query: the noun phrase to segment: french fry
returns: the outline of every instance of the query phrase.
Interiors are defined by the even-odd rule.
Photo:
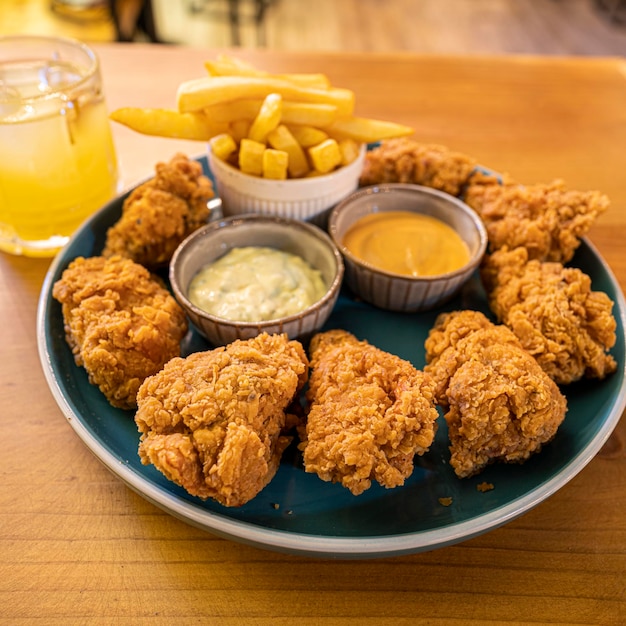
[[[357,157],[359,153],[360,149],[360,144],[354,140],[347,138],[347,139],[338,140],[338,144],[341,156],[341,165],[344,166],[349,164],[353,162]]]
[[[302,148],[285,125],[280,124],[275,130],[268,134],[267,139],[269,144],[272,148],[286,152],[288,155],[288,169],[289,175],[293,178],[298,178],[304,176],[310,168],[305,154]]]
[[[410,135],[414,132],[412,128],[392,122],[358,117],[339,117],[329,125],[322,127],[329,135],[338,139],[350,138],[362,143],[367,143],[379,141],[387,139]]]
[[[147,135],[190,140],[207,141],[212,137],[228,130],[228,124],[214,121],[201,112],[180,113],[176,110],[126,107],[115,110],[110,113],[110,119],[128,127],[137,132]]]
[[[282,97],[278,94],[269,94],[264,100],[259,112],[252,123],[248,135],[249,139],[265,144],[267,135],[277,127],[281,120],[282,108]]]
[[[338,110],[337,106],[331,104],[299,102],[283,101],[282,119],[282,123],[292,125],[307,125],[315,127],[327,126],[337,119],[338,115]]]
[[[303,87],[282,79],[269,77],[237,76],[217,76],[197,79],[184,82],[179,86],[177,94],[177,105],[180,112],[188,112],[200,110],[215,104],[230,102],[245,99],[262,99],[271,93],[278,93],[286,100],[314,103],[323,103],[335,105],[339,116],[351,116],[354,109],[354,94],[351,90],[333,87],[326,89]]]
[[[242,119],[240,120],[235,120],[229,124],[229,131],[231,135],[238,145],[241,141],[241,140],[248,137],[249,131],[251,124],[250,120]]]
[[[287,124],[308,125],[317,127],[330,125],[338,116],[336,106],[328,104],[296,102],[283,100],[281,122]],[[259,113],[264,99],[244,99],[231,102],[217,104],[206,107],[203,111],[207,117],[217,123],[229,123],[239,119],[254,120]]]
[[[288,156],[287,152],[276,150],[268,147],[263,153],[262,164],[262,174],[264,178],[283,180],[287,178],[288,166]]]
[[[239,168],[242,172],[253,175],[261,176],[263,171],[263,154],[266,148],[264,144],[256,142],[250,139],[245,138],[240,141],[239,158]]]
[[[220,55],[217,60],[209,60],[204,63],[206,69],[211,76],[248,76],[265,78],[270,77],[278,78],[306,87],[311,87],[321,89],[326,89],[330,87],[330,81],[326,75],[319,73],[286,73],[272,74],[266,71],[260,70],[247,62],[224,55]]]
[[[309,74],[303,73],[288,73],[284,74],[278,74],[275,76],[301,86],[319,89],[329,89],[331,85],[330,81],[326,75],[319,73],[313,73]]]
[[[225,65],[229,65],[241,69],[256,70],[256,67],[251,63],[239,57],[235,57],[221,53],[217,57],[217,61]]]
[[[211,150],[216,157],[224,161],[228,160],[229,157],[237,151],[237,144],[232,136],[227,133],[223,133],[214,137],[209,141],[211,148]]]
[[[328,134],[322,130],[312,126],[306,125],[292,125],[286,124],[292,134],[301,146],[306,149],[322,142],[328,138]]]
[[[324,173],[328,173],[341,164],[341,155],[337,141],[334,139],[330,138],[308,149],[308,154],[314,169],[319,172]]]
[[[255,119],[259,112],[263,103],[264,99],[244,99],[236,101],[216,104],[205,107],[201,110],[207,117],[217,122],[228,123],[238,120],[247,120],[250,122]]]

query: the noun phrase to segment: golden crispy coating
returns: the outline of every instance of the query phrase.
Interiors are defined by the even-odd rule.
[[[616,321],[612,313],[613,303],[605,293],[591,290],[591,279],[578,268],[565,268],[562,264],[528,260],[528,250],[521,247],[510,251],[506,247],[485,258],[480,272],[488,295],[490,306],[500,321],[507,325],[519,339],[524,348],[532,354],[547,374],[559,384],[567,384],[584,377],[603,378],[616,370],[617,365],[614,358],[606,352],[616,343]]]
[[[483,314],[476,311],[457,311],[439,316],[425,343],[427,364],[425,371],[433,376],[436,382],[436,400],[446,411],[445,415],[450,441],[450,463],[458,477],[472,476],[492,462],[523,462],[553,438],[566,413],[566,400],[556,385],[522,347],[511,331],[504,326],[491,324]]]
[[[398,138],[384,141],[376,148],[367,153],[360,181],[360,185],[368,185],[394,182],[417,184],[441,190],[453,195],[458,196],[476,166],[476,160],[463,154],[451,151],[445,147],[431,144],[422,144],[410,138]]]
[[[412,474],[414,456],[425,453],[433,441],[438,413],[434,405],[432,380],[406,361],[380,350],[345,331],[336,330],[318,334],[312,339],[310,348],[312,369],[307,396],[310,406],[300,448],[303,452],[305,471],[318,474],[325,481],[339,482],[356,496],[369,488],[373,479],[387,488],[399,486]]]
[[[589,230],[595,221],[609,206],[609,198],[597,191],[581,191],[567,190],[563,181],[557,180],[549,184],[520,185],[506,179],[502,185],[494,177],[476,174],[471,178],[464,196],[465,201],[481,216],[488,233],[490,250],[496,250],[505,246],[512,248],[523,246],[528,249],[529,258],[547,261],[567,262],[572,258],[582,238]]]
[[[103,257],[77,258],[68,267],[53,287],[53,297],[61,302],[67,342],[72,349],[77,365],[85,367],[91,383],[97,385],[113,406],[126,409],[135,407],[137,390],[146,377],[155,373],[170,359],[180,354],[180,342],[188,329],[184,312],[163,285],[143,267],[130,260],[115,256],[108,259]]]
[[[155,177],[133,190],[124,202],[121,219],[108,230],[103,256],[121,255],[150,268],[166,264],[183,239],[207,222],[209,214],[207,203],[214,195],[210,179],[203,175],[201,165],[182,154],[177,154],[167,163],[157,163]]]
[[[287,335],[270,335],[263,333],[254,338],[170,361],[160,372],[146,380],[139,390],[136,422],[141,433],[139,452],[143,464],[152,464],[168,478],[194,495],[204,499],[212,498],[226,506],[240,506],[255,497],[270,481],[277,471],[282,453],[291,439],[283,434],[287,422],[286,411],[305,382],[308,374],[308,360],[301,343],[288,340]]]

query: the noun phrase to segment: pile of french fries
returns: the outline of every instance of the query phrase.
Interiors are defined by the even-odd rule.
[[[354,116],[355,96],[351,90],[332,86],[327,76],[320,74],[271,74],[233,57],[221,55],[215,60],[205,62],[207,76],[182,83],[177,92],[177,109],[121,108],[111,113],[111,119],[143,134],[208,142],[215,156],[236,166],[244,173],[275,179],[300,178],[328,173],[353,161],[359,155],[360,145],[412,134],[413,129],[397,123]]]

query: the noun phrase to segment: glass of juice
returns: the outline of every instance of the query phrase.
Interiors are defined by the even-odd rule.
[[[36,257],[52,256],[65,244],[70,236],[85,219],[114,196],[118,187],[117,163],[103,91],[99,62],[94,52],[80,41],[51,37],[26,36],[0,37],[0,251]]]

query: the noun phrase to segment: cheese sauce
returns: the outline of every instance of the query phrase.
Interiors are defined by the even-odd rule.
[[[380,269],[397,274],[416,276],[430,276],[442,274],[459,269],[469,261],[470,257],[468,246],[454,229],[440,220],[427,215],[405,211],[371,213],[356,221],[345,234],[343,244],[357,257]]]
[[[210,314],[233,321],[254,322],[270,320],[298,313],[322,298],[327,290],[320,272],[312,267],[299,256],[272,248],[252,246],[232,249],[222,257],[201,269],[191,281],[187,295],[192,303]]]

